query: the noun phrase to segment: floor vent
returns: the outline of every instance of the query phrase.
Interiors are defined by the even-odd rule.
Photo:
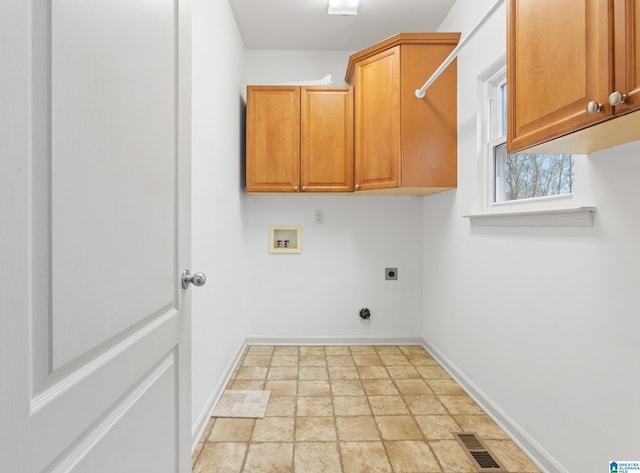
[[[490,451],[478,437],[474,432],[454,432],[453,434],[456,439],[479,472],[508,473],[508,470],[501,465],[492,455]]]

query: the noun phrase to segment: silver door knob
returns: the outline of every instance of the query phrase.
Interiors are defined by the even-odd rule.
[[[597,102],[598,101],[591,101],[587,104],[586,108],[586,112],[590,114],[602,111],[603,110],[603,106],[602,104]]]
[[[360,185],[358,184],[355,185],[355,190],[359,190],[360,189]]]
[[[298,187],[296,184],[293,188],[294,191],[298,191]]]
[[[302,186],[302,191],[306,191],[307,187],[306,186]]]
[[[622,104],[627,103],[628,99],[627,95],[617,91],[615,91],[609,96],[608,101],[611,106],[616,106]]]
[[[187,289],[191,283],[192,284],[197,287],[203,286],[206,282],[206,277],[204,273],[199,272],[192,275],[188,269],[187,269],[182,272],[182,285],[183,289]]]

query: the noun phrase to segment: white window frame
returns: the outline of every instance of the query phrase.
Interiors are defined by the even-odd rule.
[[[506,84],[506,57],[503,55],[487,68],[485,72],[478,77],[478,117],[482,117],[482,121],[478,127],[478,147],[480,156],[483,161],[484,176],[483,197],[485,212],[503,212],[509,207],[526,207],[530,209],[546,209],[556,207],[564,201],[573,197],[573,193],[504,201],[504,195],[496,196],[497,191],[504,194],[505,186],[496,180],[495,155],[495,147],[506,143],[506,125],[502,116],[499,112],[502,108],[503,102],[501,87]],[[498,200],[494,197],[503,197]]]

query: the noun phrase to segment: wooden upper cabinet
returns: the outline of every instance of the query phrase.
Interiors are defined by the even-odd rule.
[[[353,192],[353,89],[349,87],[301,87],[301,191],[306,192]]]
[[[625,118],[620,116],[639,109],[640,83],[638,29],[640,0],[508,0],[507,68],[507,147],[510,152],[523,151],[546,153],[588,153],[640,138],[640,115]],[[617,90],[628,102],[613,106],[610,97]]]
[[[348,192],[353,190],[353,90],[349,87],[251,86],[247,86],[246,137],[246,191],[251,192]]]
[[[378,194],[423,195],[455,187],[457,183],[457,72],[455,60],[444,72],[421,100],[415,96],[415,90],[421,87],[455,47],[460,37],[459,33],[401,33],[351,56],[347,68],[346,81],[355,87],[355,190]]]
[[[300,187],[300,88],[285,86],[248,86],[247,91],[246,132],[246,190],[250,192],[294,192],[296,187]]]

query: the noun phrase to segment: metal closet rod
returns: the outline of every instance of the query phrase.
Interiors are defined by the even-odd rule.
[[[459,51],[475,34],[487,21],[504,2],[506,0],[497,0],[495,3],[483,17],[472,29],[458,44],[422,87],[415,91],[415,96],[421,99],[424,98],[426,90],[430,87],[457,56]]]

